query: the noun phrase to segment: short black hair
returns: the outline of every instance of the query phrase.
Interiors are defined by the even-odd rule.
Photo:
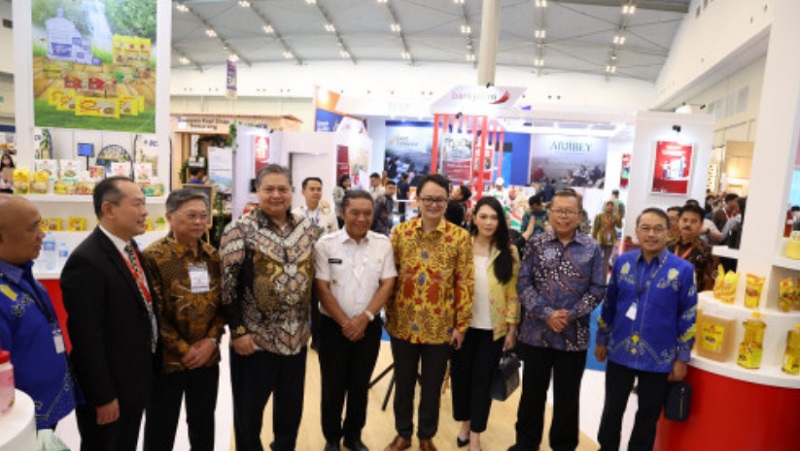
[[[429,182],[431,182],[443,188],[447,192],[449,193],[451,188],[451,184],[450,180],[446,177],[440,174],[426,174],[420,178],[420,180],[417,185],[417,192],[418,196],[421,193],[423,186]]]
[[[727,203],[728,203],[739,198],[739,195],[735,193],[728,193],[724,198],[724,202]]]
[[[408,177],[409,176],[408,173],[404,173],[400,176],[401,180],[406,180]]]
[[[680,217],[687,213],[693,213],[699,216],[701,220],[705,218],[705,211],[700,207],[696,205],[690,204],[686,204],[681,208],[680,213]]]
[[[342,200],[342,211],[345,211],[353,199],[368,199],[374,207],[374,200],[371,194],[367,191],[359,189],[352,189],[346,191],[344,196]]]
[[[134,180],[128,177],[120,176],[113,176],[103,180],[96,185],[93,192],[93,203],[94,209],[97,219],[102,219],[102,206],[106,201],[116,205],[122,200],[123,194],[119,187],[119,183],[126,182],[135,183]]]
[[[700,203],[695,199],[688,199],[687,201],[686,199],[685,205],[695,205],[699,207]]]
[[[666,209],[667,212],[676,211],[680,213],[680,212],[682,208],[681,206],[672,206]]]
[[[619,190],[617,189],[613,189],[615,190],[612,190],[611,194],[614,195],[619,195]]]
[[[368,177],[373,178],[381,178],[381,175],[376,172],[374,172]]]
[[[343,187],[344,182],[351,179],[349,174],[343,174],[339,177],[338,186]]]
[[[542,204],[542,197],[539,195],[533,195],[528,198],[528,205],[530,206]]]
[[[551,202],[560,197],[563,198],[573,198],[577,201],[579,210],[583,210],[582,201],[581,197],[577,193],[574,189],[570,188],[565,188],[557,191],[552,197]]]
[[[470,199],[472,195],[472,193],[469,187],[465,184],[459,186],[460,191],[462,196],[462,201],[466,201]]]
[[[195,176],[205,172],[205,168],[201,167],[191,167],[193,168],[189,168],[189,173],[191,176]]]
[[[385,185],[386,186],[396,186],[396,183],[394,181],[390,180],[388,180]]]
[[[302,182],[301,187],[303,190],[307,187],[307,183],[312,181],[316,181],[317,182],[321,185],[323,185],[321,178],[317,177],[306,177]]]
[[[655,207],[649,207],[642,211],[639,215],[636,220],[637,228],[643,215],[650,213],[655,214],[663,219],[666,227],[669,227],[669,217],[665,211],[659,208]]]

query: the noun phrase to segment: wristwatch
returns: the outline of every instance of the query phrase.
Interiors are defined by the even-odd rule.
[[[367,309],[365,309],[363,313],[367,316],[370,322],[371,322],[374,320],[375,316]]]

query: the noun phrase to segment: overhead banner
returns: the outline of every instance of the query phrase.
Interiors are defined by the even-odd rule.
[[[384,169],[390,179],[397,181],[404,172],[409,174],[409,182],[413,187],[417,177],[430,173],[430,167],[432,152],[433,124],[429,122],[416,122],[386,121],[386,139]]]
[[[608,142],[608,138],[564,135],[534,135],[532,139],[530,164],[529,169],[529,182],[541,182],[547,179],[557,179],[563,186],[600,188],[604,187]]]
[[[654,159],[653,172],[653,179],[651,191],[654,193],[680,195],[686,195],[689,191],[689,183],[691,172],[691,165],[693,149],[693,145],[674,142],[657,141],[656,146],[656,154]]]
[[[432,114],[454,114],[461,113],[466,115],[473,114],[482,115],[504,109],[510,109],[521,97],[526,89],[522,87],[472,86],[456,86],[434,102],[431,108]]]
[[[156,76],[156,31],[157,17],[155,0],[35,0],[32,5],[34,120],[35,126],[151,133],[155,132]]]
[[[226,80],[226,97],[229,99],[237,99],[237,62],[230,60],[227,61]]]

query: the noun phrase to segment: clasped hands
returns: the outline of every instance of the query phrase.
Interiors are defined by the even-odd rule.
[[[364,333],[366,328],[369,323],[369,318],[363,313],[345,321],[342,325],[342,332],[345,337],[352,342],[358,341],[364,337]]]
[[[553,311],[550,316],[546,323],[552,330],[558,333],[562,332],[566,328],[569,323],[569,314],[568,310],[562,309]]]

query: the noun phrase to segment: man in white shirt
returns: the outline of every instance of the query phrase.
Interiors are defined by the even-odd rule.
[[[376,172],[370,175],[370,185],[369,192],[374,200],[376,200],[385,194],[385,189],[382,184],[382,180],[380,175]]]
[[[321,305],[319,356],[322,384],[321,416],[323,433],[326,439],[325,451],[338,451],[343,437],[345,447],[353,451],[369,451],[361,440],[361,432],[366,422],[368,386],[379,352],[382,327],[379,311],[392,293],[397,274],[391,243],[388,237],[370,231],[373,215],[374,202],[369,192],[361,190],[349,190],[342,201],[345,223],[344,229],[320,238],[315,247],[315,285]],[[347,399],[347,413],[343,424],[341,418],[346,395]]]

